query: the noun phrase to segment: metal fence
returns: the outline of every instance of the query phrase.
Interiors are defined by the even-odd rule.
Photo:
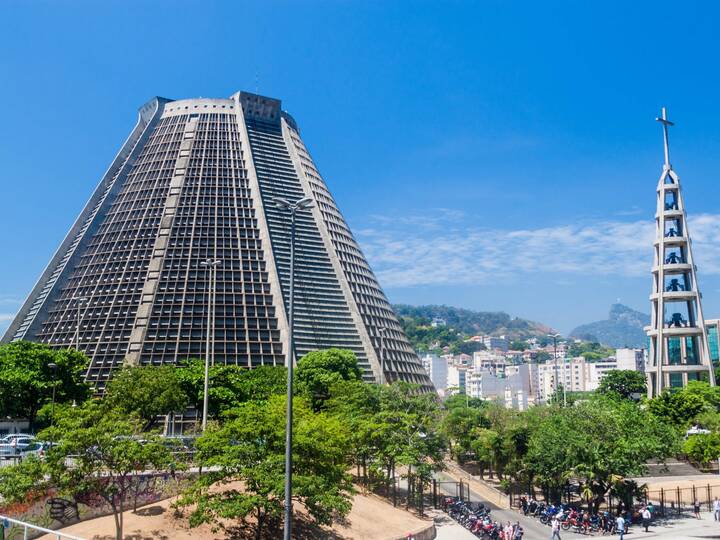
[[[402,506],[408,510],[415,509],[422,516],[427,508],[445,509],[445,497],[456,497],[462,500],[471,501],[471,496],[469,483],[460,481],[439,481],[434,479],[429,482],[421,482],[415,477],[405,478],[407,477],[394,476],[372,484],[364,481],[361,477],[356,480],[367,489],[375,494],[385,498],[395,506]]]
[[[7,532],[8,538],[19,538],[16,533],[22,533],[22,538],[27,540],[29,533],[40,532],[49,534],[57,540],[84,540],[82,538],[45,528],[29,523],[0,515],[0,539],[4,540]]]
[[[677,514],[692,510],[696,502],[703,511],[713,511],[713,503],[715,498],[720,499],[720,484],[707,483],[703,485],[682,486],[645,490],[641,498],[632,501],[636,504],[646,504],[651,503],[662,516]],[[580,496],[579,490],[572,487],[564,490],[560,498],[560,502],[573,505],[586,505],[587,501]],[[620,501],[617,497],[609,496],[599,505],[601,510],[616,511],[616,506]],[[509,493],[511,505],[517,508],[521,506],[521,500],[523,496],[529,498],[528,494],[515,489]],[[556,498],[548,501],[542,493],[537,492],[534,499],[547,503],[556,502]]]
[[[713,502],[715,498],[720,498],[720,484],[716,485],[708,483],[703,485],[684,486],[686,487],[677,486],[673,488],[662,488],[655,490],[645,490],[644,503],[652,502],[658,509],[661,515],[665,515],[680,514],[684,511],[692,509],[695,503],[699,504],[702,510],[713,511]]]

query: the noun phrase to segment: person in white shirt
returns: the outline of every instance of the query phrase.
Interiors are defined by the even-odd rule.
[[[719,501],[717,497],[715,497],[713,504],[714,517],[715,521],[720,521],[720,499]]]
[[[561,540],[560,531],[560,522],[558,517],[557,515],[553,517],[551,524],[552,531],[552,535],[551,540]]]
[[[652,515],[648,508],[645,506],[642,510],[641,514],[642,520],[642,524],[645,529],[645,532],[648,532],[650,521],[652,517]]]
[[[625,529],[625,520],[622,515],[621,513],[616,519],[616,530],[619,535],[619,540],[623,540],[624,539]]]

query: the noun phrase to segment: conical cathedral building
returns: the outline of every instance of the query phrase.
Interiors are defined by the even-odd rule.
[[[657,186],[656,237],[654,243],[653,287],[650,299],[652,304],[651,325],[647,328],[649,338],[648,393],[651,397],[660,393],[663,389],[681,387],[694,380],[708,380],[711,385],[715,383],[712,363],[709,355],[707,334],[703,316],[701,296],[699,289],[686,211],[679,178],[669,161],[668,126],[674,125],[667,118],[666,111],[663,107],[661,117],[656,119],[663,124],[665,163]]]
[[[296,214],[294,305],[295,357],[313,350],[334,347],[354,350],[367,381],[402,380],[433,388],[375,277],[302,140],[297,125],[278,100],[240,91],[228,99],[151,100],[140,109],[137,123],[7,331],[2,341],[27,339],[59,347],[76,346],[92,359],[86,378],[101,391],[114,370],[124,365],[176,364],[211,353],[215,363],[252,366],[285,364],[290,290],[290,216],[276,201],[280,199],[293,203],[308,197],[313,207]]]

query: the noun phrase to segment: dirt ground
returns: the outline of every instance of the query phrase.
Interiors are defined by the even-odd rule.
[[[298,523],[297,531],[303,531],[300,537],[309,539],[316,538],[339,540],[388,540],[405,536],[408,532],[417,531],[430,525],[432,520],[423,520],[399,508],[395,508],[378,497],[358,494],[354,498],[353,507],[344,524],[337,524],[331,528],[308,527],[305,523]],[[213,532],[210,526],[206,525],[191,529],[187,525],[187,519],[176,519],[170,506],[174,499],[169,499],[137,509],[137,513],[124,512],[124,540],[226,540],[232,538],[250,538],[249,531],[237,531],[235,535],[223,531]],[[75,524],[60,531],[89,540],[115,540],[115,529],[113,516],[106,516]],[[44,535],[41,540],[55,540],[55,535]]]

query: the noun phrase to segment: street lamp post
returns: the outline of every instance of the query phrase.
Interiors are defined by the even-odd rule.
[[[309,196],[292,203],[283,198],[275,197],[273,201],[277,207],[289,212],[291,224],[290,231],[290,273],[288,321],[287,366],[287,391],[285,469],[285,497],[284,520],[284,540],[291,540],[292,522],[292,429],[293,411],[293,373],[294,351],[294,268],[296,213],[313,207],[313,201]]]
[[[57,367],[58,367],[56,363],[51,362],[47,365],[50,370],[52,374],[52,390],[51,413],[51,427],[54,427],[54,414],[56,394],[56,384],[57,380],[56,379]]]
[[[385,373],[385,334],[388,329],[385,327],[379,327],[378,331],[380,338],[380,383],[383,385],[387,384],[387,381]]]
[[[80,330],[81,320],[81,303],[85,302],[89,299],[86,297],[73,297],[72,300],[74,300],[76,304],[77,314],[77,319],[75,335],[75,346],[76,350],[79,350],[80,340],[79,334]]]
[[[561,335],[556,333],[554,334],[548,334],[548,338],[549,337],[553,339],[554,362],[555,380],[555,394],[557,394],[559,378],[558,368],[557,349],[557,339]],[[563,380],[563,386],[564,406],[565,404],[565,385]]]
[[[564,354],[563,359],[563,406],[565,407],[567,406],[566,391],[567,376],[566,372],[567,364],[567,358]]]
[[[207,332],[206,345],[206,354],[204,370],[203,410],[202,421],[202,431],[204,432],[207,426],[209,381],[209,370],[211,354],[214,355],[214,347],[211,347],[211,343],[214,336],[214,308],[215,290],[216,268],[221,264],[222,260],[209,258],[200,262],[200,266],[208,267],[209,273],[208,298]]]

